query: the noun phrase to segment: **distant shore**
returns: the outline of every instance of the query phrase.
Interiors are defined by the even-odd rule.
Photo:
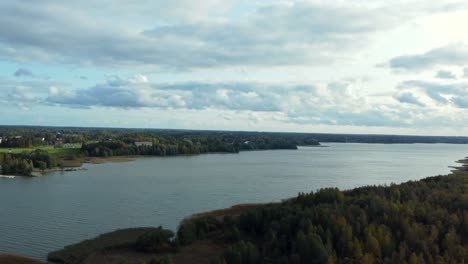
[[[23,177],[37,177],[44,176],[50,173],[55,172],[68,172],[73,171],[88,170],[82,167],[84,163],[97,164],[101,164],[111,162],[128,162],[136,160],[139,156],[114,156],[112,157],[90,157],[70,159],[62,160],[62,168],[56,168],[41,170],[36,169],[32,172],[31,176],[20,176]],[[12,177],[17,177],[16,175]]]

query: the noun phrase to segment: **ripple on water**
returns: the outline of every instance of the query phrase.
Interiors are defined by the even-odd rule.
[[[231,155],[219,154],[185,157],[161,158],[144,158],[128,163],[85,164],[88,170],[63,173],[57,172],[44,177],[5,179],[0,180],[0,252],[10,252],[42,259],[46,258],[48,252],[62,248],[66,245],[120,228],[140,226],[164,226],[174,230],[182,218],[198,212],[228,207],[239,203],[276,201],[323,187],[351,188],[364,185],[407,181],[449,172],[448,166],[455,165],[454,161],[467,156],[468,149],[466,145],[429,144],[395,145],[343,144],[327,143],[328,148],[301,148],[297,151],[286,150],[253,152],[245,152]]]

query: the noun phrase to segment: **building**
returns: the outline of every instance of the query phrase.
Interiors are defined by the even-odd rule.
[[[150,141],[144,141],[140,142],[136,142],[134,143],[136,147],[137,145],[137,147],[144,146],[151,146],[154,144]]]
[[[62,138],[56,138],[56,140],[52,143],[57,146],[58,145],[63,145],[64,142]]]

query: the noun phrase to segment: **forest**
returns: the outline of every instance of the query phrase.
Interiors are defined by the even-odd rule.
[[[2,170],[1,169],[2,174],[9,175],[19,175],[30,176],[33,170],[36,169],[43,171],[47,169],[51,169],[60,166],[60,164],[55,156],[44,150],[37,149],[30,152],[25,152],[17,154],[4,153],[0,153],[0,163]]]
[[[361,134],[304,133],[280,132],[258,132],[236,131],[193,130],[171,129],[136,129],[114,128],[58,127],[30,126],[0,126],[0,147],[34,147],[58,143],[65,144],[69,144],[91,142],[97,142],[110,139],[118,140],[128,143],[139,141],[150,141],[154,138],[164,141],[171,142],[185,139],[189,139],[195,142],[201,142],[207,138],[211,138],[224,139],[231,142],[238,139],[240,142],[253,141],[256,139],[268,139],[284,141],[281,144],[308,145],[315,145],[319,142],[376,143],[392,144],[401,143],[437,143],[468,144],[468,137],[444,136],[387,135]],[[264,149],[271,147],[268,142],[263,142],[259,140],[258,145],[252,148]]]
[[[466,263],[468,259],[468,167],[461,167],[450,175],[430,177],[425,179],[387,186],[367,186],[344,191],[333,188],[321,189],[315,192],[303,193],[282,202],[246,207],[241,212],[228,210],[220,215],[215,211],[190,217],[181,222],[176,233],[161,228],[126,230],[121,230],[102,235],[95,239],[84,241],[49,254],[49,259],[63,263],[87,263],[85,259],[100,256],[102,261],[109,259],[118,260],[122,252],[140,252],[138,256],[147,256],[144,260],[137,261],[125,260],[116,263],[134,264],[177,263],[193,263],[187,260],[187,254],[201,263],[222,264],[240,264],[269,263],[273,264],[340,263],[407,263],[412,264],[429,263]],[[205,245],[211,245],[211,251],[204,252]]]
[[[207,153],[237,153],[244,151],[275,149],[296,149],[300,145],[316,146],[321,144],[314,138],[307,134],[250,132],[206,131],[171,130],[129,129],[85,128],[24,127],[0,127],[0,162],[3,174],[20,175],[31,175],[31,171],[50,169],[61,165],[63,160],[71,160],[79,158],[96,157],[129,156],[137,155],[160,156],[193,155]]]
[[[146,139],[143,145],[138,145],[134,138],[126,135],[117,139],[88,143],[84,143],[81,148],[82,153],[86,156],[95,157],[121,156],[134,155],[168,156],[194,154],[211,153],[237,153],[241,151],[273,149],[297,149],[297,145],[305,142],[305,140],[298,140],[294,138],[283,137],[268,135],[257,135],[242,137],[235,135],[217,135],[199,136],[169,137],[155,136],[150,139]],[[308,144],[318,145],[318,142],[313,139],[308,139]]]
[[[465,263],[468,259],[468,177],[466,172],[460,171],[448,176],[439,176],[392,186],[371,186],[358,188],[344,192],[334,188],[322,189],[316,192],[302,193],[296,197],[282,203],[263,206],[249,211],[235,218],[227,217],[220,221],[212,217],[208,217],[184,222],[180,227],[177,234],[178,241],[183,244],[193,243],[197,240],[210,238],[221,241],[227,245],[223,254],[212,263],[347,263]]]

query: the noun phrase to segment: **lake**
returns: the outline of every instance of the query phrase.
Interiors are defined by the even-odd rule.
[[[449,166],[455,165],[455,161],[468,155],[468,145],[432,144],[414,144],[404,145],[323,143],[330,147],[302,147],[297,150],[281,150],[246,152],[238,154],[214,154],[160,158],[140,158],[134,161],[125,163],[85,164],[86,171],[56,172],[43,177],[6,179],[0,178],[0,252],[9,252],[44,259],[48,252],[59,249],[66,245],[120,228],[144,226],[163,226],[174,230],[183,218],[194,213],[227,207],[240,203],[271,202],[294,196],[299,192],[308,192],[324,187],[337,187],[345,189],[366,185],[398,183],[450,172]]]

